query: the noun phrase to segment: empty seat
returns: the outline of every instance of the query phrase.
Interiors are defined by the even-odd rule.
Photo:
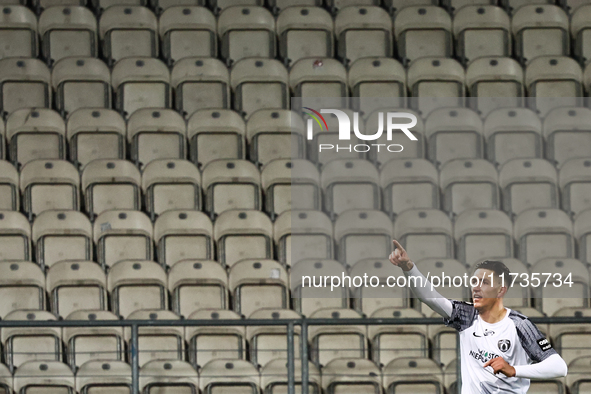
[[[289,98],[289,92],[288,73],[286,69],[278,60],[255,57],[252,57],[238,61],[234,64],[230,73],[232,90],[234,94],[233,107],[237,112],[241,113],[243,117],[248,118],[256,111],[264,109],[286,109],[290,107]]]
[[[534,208],[558,208],[559,203],[557,175],[554,166],[549,162],[542,159],[515,159],[505,163],[500,170],[499,175],[499,184],[502,190],[503,196],[503,210],[512,215],[516,215],[527,209]]]
[[[403,357],[394,360],[384,367],[383,372],[383,383],[385,388],[391,392],[440,393],[444,392],[443,383],[443,373],[440,366],[432,359],[426,358]]]
[[[402,273],[398,270],[386,259],[373,259],[369,258],[358,261],[350,270],[350,277],[363,277],[364,281],[363,286],[354,286],[351,290],[351,296],[353,300],[354,309],[367,316],[371,316],[375,312],[384,308],[393,307],[404,307],[408,306],[407,292],[406,288],[391,286]]]
[[[126,126],[125,122],[119,113],[111,109],[93,108],[80,108],[69,115],[67,123],[67,139],[70,147],[69,154],[70,159],[77,167],[82,168],[87,164],[93,160],[100,159],[125,159],[126,155]]]
[[[12,5],[3,2],[2,13],[0,17],[0,59],[12,57],[37,57],[39,41],[37,31],[37,19],[34,13],[26,7],[19,5],[18,1]]]
[[[157,59],[142,57],[144,58],[125,58],[115,64],[112,70],[112,85],[115,95],[115,108],[127,118],[135,111],[142,108],[170,108],[172,103],[172,95],[171,91],[169,70],[164,63]]]
[[[458,249],[456,253],[458,258],[462,263],[470,265],[483,260],[492,258],[513,257],[513,227],[511,219],[502,211],[490,209],[475,209],[465,211],[456,217],[454,228],[454,235]]]
[[[498,167],[513,159],[526,159],[541,158],[543,153],[542,125],[539,117],[531,110],[524,108],[514,108],[510,109],[500,109],[490,112],[484,121],[484,133],[487,144],[487,159]]]
[[[83,364],[101,361],[103,362],[122,361],[125,359],[125,343],[122,327],[99,327],[90,325],[85,327],[65,327],[63,330],[63,339],[67,349],[67,363],[74,368],[80,367],[79,375],[84,369]],[[89,323],[100,321],[116,321],[120,319],[117,316],[110,312],[103,310],[80,310],[70,314],[66,319],[77,321],[88,321]]]
[[[178,314],[187,317],[195,312],[207,309],[223,309],[227,308],[229,304],[228,281],[226,272],[220,264],[214,261],[208,260],[184,260],[176,263],[170,270],[168,276],[168,286],[172,299],[172,310]]]
[[[452,28],[452,21],[450,16],[444,9],[434,6],[409,6],[397,12],[394,24],[394,32],[397,43],[398,54],[405,65],[423,57],[449,57],[453,55]]]
[[[129,118],[127,124],[127,135],[132,160],[142,169],[152,161],[160,159],[184,159],[186,156],[187,145],[186,138],[186,126],[183,118],[175,111],[171,109],[161,109],[143,108],[135,111]]]
[[[37,13],[42,13],[45,9],[53,7],[68,6],[87,6],[87,0],[33,0],[33,6]]]
[[[197,7],[206,5],[206,0],[153,0],[149,2],[151,6],[155,11],[157,15],[161,15],[165,11],[172,7]]]
[[[339,261],[345,266],[353,266],[357,261],[368,258],[383,258],[391,253],[392,228],[392,223],[389,217],[381,211],[361,210],[349,210],[339,216],[334,225],[334,234]]]
[[[319,210],[321,207],[320,175],[316,166],[312,163],[306,160],[277,159],[268,163],[262,168],[261,175],[261,181],[265,197],[265,211],[274,217],[290,210]]]
[[[18,109],[31,108],[51,108],[52,103],[51,80],[50,72],[46,65],[40,60],[32,58],[5,58],[0,61],[0,90],[2,94],[1,107],[4,115],[9,114]]]
[[[437,166],[442,166],[451,160],[458,159],[478,159],[484,157],[484,149],[483,126],[481,119],[476,112],[466,108],[456,108],[452,109],[446,108],[432,111],[429,115],[425,123],[425,136],[428,141],[428,155],[430,160]]]
[[[159,216],[154,225],[154,239],[157,249],[158,260],[162,265],[171,267],[180,261],[190,259],[213,259],[214,255],[213,234],[213,227],[209,218],[203,213],[196,211],[187,211],[174,210],[166,212]]]
[[[434,209],[425,210],[417,209],[407,210],[398,215],[394,224],[394,238],[398,240],[413,258],[417,261],[427,258],[450,258],[454,256],[454,246],[452,228],[451,222],[447,215],[441,211]],[[387,251],[385,255],[390,254]]]
[[[260,180],[260,174],[255,165],[248,161],[244,160],[235,160],[221,159],[210,162],[204,169],[202,175],[202,188],[205,194],[206,204],[205,208],[210,214],[213,217],[227,210],[248,209],[260,210],[262,207],[262,194]]]
[[[31,227],[26,217],[19,212],[11,211],[0,211],[0,261],[22,260],[31,261],[33,260],[31,233]]]
[[[139,377],[140,381],[140,389],[142,393],[153,394],[172,391],[181,394],[189,394],[199,392],[199,380],[197,372],[190,364],[180,360],[154,360],[142,366]]]
[[[71,394],[76,392],[74,374],[69,366],[58,361],[32,361],[22,366],[15,372],[14,381],[14,392],[23,393],[45,392],[59,394]]]
[[[263,0],[210,0],[209,5],[213,10],[217,14],[229,7],[236,6],[263,6],[264,4]]]
[[[581,7],[590,4],[589,0],[562,0],[558,3],[572,16]]]
[[[544,210],[536,209],[530,209],[519,214],[515,220],[514,227],[514,236],[518,246],[518,257],[523,261],[527,263],[534,264],[542,258],[563,258],[574,257],[574,246],[573,225],[567,214],[560,210],[556,209],[548,209]]]
[[[581,260],[587,263],[591,263],[591,210],[585,210],[577,215],[574,224],[574,230],[575,236],[579,246],[579,251],[578,255]]]
[[[382,393],[381,375],[379,367],[371,361],[362,359],[353,356],[345,358],[333,360],[324,366],[322,370],[323,375],[322,380],[322,384],[326,393],[333,394],[344,392],[353,392],[361,394],[378,394]]]
[[[103,55],[108,62],[112,64],[121,59],[132,57],[157,57],[159,52],[158,25],[158,21],[156,17],[148,8],[139,6],[127,5],[114,5],[105,10],[100,17],[99,26],[99,31],[102,42]]]
[[[245,326],[226,325],[224,326],[196,326],[186,327],[186,338],[189,348],[189,360],[196,368],[200,368],[213,359],[244,359],[246,354]],[[202,309],[195,312],[189,316],[189,320],[193,319],[198,320],[216,320],[220,319],[229,320],[237,320],[241,319],[240,315],[230,310],[216,309]]]
[[[11,312],[18,310],[44,310],[46,302],[45,287],[45,276],[43,272],[36,263],[21,261],[4,261],[0,263],[0,297],[4,300],[0,306],[0,317],[3,318]]]
[[[50,159],[66,159],[65,125],[63,120],[57,112],[47,109],[39,108],[41,109],[23,109],[17,110],[11,113],[7,120],[6,127],[6,137],[10,159],[18,168],[33,160]]]
[[[378,0],[326,0],[327,5],[333,12],[338,14],[341,10],[348,7],[357,6],[378,6],[381,2]]]
[[[186,117],[190,117],[197,111],[210,108],[221,109],[230,107],[230,77],[229,72],[225,65],[220,61],[214,58],[184,58],[176,62],[171,72],[171,83],[175,91],[175,109]]]
[[[217,57],[217,51],[216,20],[212,13],[205,7],[192,6],[187,4],[179,4],[166,9],[159,18],[159,31],[162,42],[162,50],[164,57],[168,62],[171,65],[184,58],[193,57]]]
[[[213,394],[221,394],[229,392],[245,394],[257,394],[261,391],[259,387],[260,381],[259,372],[253,364],[247,361],[241,360],[221,359],[211,361],[204,365],[200,371],[200,378],[199,380],[201,392]]]
[[[591,166],[591,161],[584,158],[577,158],[566,161],[560,170],[559,175],[560,186],[562,193],[562,209],[573,216],[587,209],[591,209],[591,201],[589,198],[589,193],[591,185],[591,174],[589,170]]]
[[[82,6],[70,5],[48,7],[39,18],[39,33],[42,39],[42,55],[50,66],[56,62],[66,57],[97,57],[98,53],[98,45],[97,22],[94,16],[90,10]]]
[[[528,5],[537,5],[554,4],[554,0],[500,0],[498,3],[508,11],[511,14],[518,10],[521,7]]]
[[[313,319],[317,318],[322,319],[360,319],[361,315],[356,311],[349,309],[334,309],[320,309],[313,313],[310,317],[308,336],[310,357],[313,362],[320,366],[326,366],[331,360],[346,358],[367,358],[368,353],[368,349],[366,329],[365,325],[317,326],[313,326]]]
[[[572,323],[568,324],[554,324],[550,325],[550,333],[555,347],[568,365],[578,358],[591,356],[591,350],[587,345],[591,336],[591,331],[588,324],[580,323]],[[591,309],[587,308],[565,308],[558,311],[553,315],[556,317],[568,317],[572,318],[587,317],[591,316]],[[570,376],[576,376],[571,369]],[[583,394],[580,390],[579,394]]]
[[[338,105],[332,105],[333,108],[346,108],[346,100],[340,99],[348,96],[348,91],[347,72],[343,64],[334,59],[325,57],[319,58],[303,58],[293,64],[290,70],[289,78],[291,91],[293,97],[302,97],[307,105],[314,108],[319,108],[323,106],[309,98],[326,98],[320,102],[326,102],[329,97],[328,103],[341,103]],[[298,111],[302,110],[302,103],[297,101],[292,104],[292,109]]]
[[[104,390],[114,394],[129,394],[131,391],[131,366],[123,361],[114,361],[94,360],[83,364],[78,370],[76,374],[76,386],[78,391],[87,393],[92,392],[101,392]]]
[[[331,222],[327,215],[322,212],[316,211],[297,210],[295,211],[286,211],[276,218],[274,225],[274,240],[277,248],[278,260],[285,265],[289,267],[296,264],[303,259],[332,259],[334,255],[333,232],[333,227]]]
[[[1,365],[0,368],[0,389],[3,394],[12,394],[13,378],[11,371],[4,365]]]
[[[446,277],[441,282],[438,291],[444,298],[456,300],[462,300],[466,299],[469,292],[469,288],[464,286],[468,283],[463,283],[458,286],[452,283],[452,278],[456,276],[463,276],[468,273],[467,267],[457,260],[449,258],[435,259],[437,258],[423,259],[417,262],[417,266],[421,271],[430,273],[433,277],[437,276],[441,279],[445,273]],[[431,317],[435,313],[429,306],[423,303],[419,303],[419,310],[427,316]],[[441,362],[445,363],[441,354],[436,359]],[[435,344],[436,349],[443,349],[436,342]],[[450,353],[455,354],[455,348],[453,353],[446,349]]]
[[[532,293],[532,289],[529,285],[528,281],[531,273],[528,265],[517,259],[508,257],[509,258],[496,259],[501,261],[509,270],[512,275],[507,280],[513,283],[508,283],[509,286],[507,292],[503,298],[504,305],[521,313],[529,317],[545,316],[540,311],[529,307],[531,303]],[[547,325],[537,325],[542,332],[548,333]],[[475,267],[475,263],[470,263],[473,269]],[[475,261],[477,264],[479,261]],[[515,276],[515,282],[513,282]]]
[[[4,360],[11,370],[17,369],[19,371],[27,369],[22,366],[25,362],[34,360],[39,361],[58,361],[62,359],[62,339],[61,329],[57,327],[12,327],[2,329],[2,343],[4,346]],[[4,317],[3,321],[55,321],[58,319],[54,315],[48,312],[35,310],[18,310],[10,313]]]
[[[246,335],[250,348],[250,361],[257,365],[262,366],[266,365],[273,360],[278,358],[285,359],[288,357],[287,346],[287,326],[278,325],[276,326],[250,326],[246,327]],[[274,308],[263,308],[255,311],[248,316],[249,319],[289,319],[296,320],[302,317],[296,312],[288,309]],[[294,326],[294,356],[297,360],[300,356],[300,348],[301,328],[298,326]]]
[[[302,58],[320,57],[333,57],[335,49],[333,35],[333,21],[331,15],[323,8],[313,6],[319,1],[315,0],[308,1],[308,4],[301,0],[287,0],[287,2],[300,4],[288,4],[282,5],[287,8],[282,9],[277,18],[276,23],[276,28],[279,45],[279,56],[288,67]],[[279,0],[286,4],[285,0]]]
[[[573,57],[579,61],[583,65],[587,64],[591,57],[591,43],[590,39],[591,25],[589,21],[591,20],[591,3],[585,2],[586,4],[582,5],[575,10],[571,17],[570,30],[572,37],[574,46],[573,51]]]
[[[288,372],[286,359],[274,359],[265,364],[261,370],[261,388],[270,394],[276,394],[285,393],[288,385]],[[313,363],[309,362],[308,367],[308,393],[319,393],[321,389],[321,378],[319,369]],[[301,372],[302,366],[302,362],[298,359],[294,359],[295,383],[296,391],[301,392],[302,384]]]
[[[543,133],[546,140],[546,155],[547,159],[554,162],[558,168],[571,158],[589,158],[591,155],[591,128],[588,126],[591,121],[591,110],[584,108],[566,108],[557,108],[548,113],[543,124]]]
[[[8,210],[19,211],[20,203],[19,174],[15,167],[9,162],[0,160],[0,210]]]
[[[246,126],[244,121],[238,113],[228,109],[223,109],[209,110],[208,109],[197,111],[189,118],[187,126],[187,134],[190,145],[190,160],[202,169],[212,161],[220,159],[241,159],[245,158],[246,146],[245,136],[246,132]]]
[[[293,111],[277,109],[261,109],[251,115],[246,126],[246,132],[247,142],[250,147],[249,156],[250,160],[261,166],[266,164],[275,159],[302,159],[306,157],[305,150],[306,146],[304,134],[304,124],[301,117]]]
[[[221,58],[225,60],[228,66],[244,58],[255,57],[274,58],[276,54],[275,20],[271,13],[257,4],[251,6],[243,5],[239,5],[233,2],[234,7],[226,8],[219,14],[217,28],[220,41],[220,52]]]
[[[256,311],[263,308],[273,308],[284,309],[289,307],[289,287],[287,271],[279,262],[273,260],[263,259],[244,259],[232,265],[228,275],[228,279],[229,289],[232,295],[233,305],[233,310],[245,316],[250,316]]]
[[[439,5],[439,2],[435,0],[384,0],[383,2],[386,9],[393,15],[397,14],[397,12],[406,7],[413,6],[422,6]],[[444,3],[447,0],[443,0]]]
[[[51,310],[57,316],[67,317],[73,312],[81,310],[103,310],[107,309],[107,286],[106,277],[101,267],[97,264],[91,261],[61,261],[50,268],[47,274],[47,290],[49,295]]]
[[[148,309],[165,309],[168,305],[167,278],[166,273],[160,265],[151,261],[131,260],[126,260],[118,263],[112,266],[107,279],[109,291],[111,294],[111,308],[114,313],[120,316],[127,317],[132,313],[139,310]]]
[[[566,379],[566,383],[570,389],[570,392],[574,394],[582,394],[589,390],[590,384],[588,377],[591,372],[591,356],[583,356],[577,358],[570,363],[568,367],[569,367],[570,374],[568,374]]]
[[[393,217],[408,209],[422,209],[439,208],[440,193],[439,186],[439,178],[437,170],[429,161],[422,159],[415,159],[403,160],[393,159],[383,165],[380,172],[381,184],[384,195],[384,210]]]
[[[80,206],[79,178],[79,174],[76,168],[71,164],[64,160],[36,160],[27,163],[21,170],[20,185],[21,191],[23,198],[23,210],[32,218],[47,210],[78,210]]]
[[[273,9],[275,13],[282,11],[289,7],[304,6],[311,6],[309,7],[315,6],[320,7],[324,4],[322,0],[268,0],[267,5]]]

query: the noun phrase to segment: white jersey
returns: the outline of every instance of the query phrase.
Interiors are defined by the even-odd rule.
[[[453,306],[451,317],[444,320],[446,325],[459,331],[461,356],[462,394],[527,393],[531,381],[525,378],[507,377],[501,373],[494,375],[492,367],[483,368],[484,364],[493,358],[501,356],[511,365],[525,365],[539,362],[544,360],[553,354],[557,354],[550,343],[532,322],[525,316],[508,308],[506,315],[502,320],[494,324],[490,324],[481,319],[478,312],[472,304],[459,301],[451,301]]]

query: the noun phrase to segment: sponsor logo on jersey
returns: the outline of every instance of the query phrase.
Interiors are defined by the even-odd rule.
[[[537,343],[542,351],[547,351],[553,348],[549,340],[545,338],[544,338],[542,339],[537,340]]]
[[[485,336],[494,335],[495,333],[494,331],[490,331],[487,329],[486,328],[483,334]],[[477,335],[476,332],[473,332],[473,336],[478,337],[482,337],[482,335]]]
[[[502,352],[506,352],[510,349],[511,345],[511,344],[510,340],[506,339],[502,339],[498,341],[498,346],[500,351],[501,350]]]
[[[485,363],[496,357],[501,357],[498,354],[491,352],[479,349],[477,351],[471,350],[468,354],[473,357],[477,360],[483,362],[481,363]]]

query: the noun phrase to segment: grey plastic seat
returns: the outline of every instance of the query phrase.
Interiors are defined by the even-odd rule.
[[[584,158],[575,158],[565,162],[559,172],[559,182],[562,194],[562,209],[574,216],[583,211],[591,208],[591,202],[588,197],[589,195],[588,189],[591,184],[591,173],[588,168],[591,167],[591,161]]]
[[[574,233],[579,246],[579,253],[578,255],[581,260],[587,263],[591,262],[591,210],[585,210],[577,215],[574,222]]]
[[[5,58],[0,61],[0,89],[2,94],[2,98],[1,106],[4,116],[9,114],[18,109],[31,109],[52,108],[52,99],[51,76],[48,67],[40,60],[32,58]]]
[[[589,40],[589,36],[591,25],[589,22],[591,13],[591,3],[584,0],[582,5],[575,9],[571,15],[570,30],[574,45],[573,51],[574,53],[574,58],[578,60],[583,65],[587,64],[591,57],[591,43]]]
[[[19,5],[17,1],[11,4],[8,2],[2,2],[2,14],[0,18],[0,55],[0,59],[12,57],[37,57],[39,42],[37,31],[37,19],[34,13],[26,7]]]
[[[408,307],[408,294],[406,288],[401,288],[394,286],[390,287],[401,274],[387,259],[375,259],[369,258],[360,260],[351,267],[349,273],[352,278],[358,276],[363,278],[365,274],[369,277],[368,286],[356,287],[351,287],[351,295],[354,309],[368,317],[383,309],[404,307]]]
[[[44,273],[38,265],[32,262],[20,261],[2,261],[0,264],[0,294],[4,301],[0,307],[0,317],[4,318],[10,313],[16,310],[44,310],[46,305],[45,281],[45,277]]]
[[[427,258],[450,258],[454,256],[454,244],[453,239],[452,224],[448,216],[444,213],[436,209],[423,210],[421,209],[407,210],[398,215],[394,224],[394,236],[413,257],[418,261]]]
[[[107,362],[100,360],[90,361],[82,365],[77,372],[76,377],[76,386],[78,391],[82,393],[87,393],[95,391],[109,390],[110,393],[117,394],[129,394],[131,390],[131,366],[123,361],[109,361]]]
[[[543,122],[543,133],[547,143],[546,158],[554,163],[559,168],[568,160],[575,158],[589,158],[591,155],[591,129],[588,125],[591,120],[591,110],[584,108],[574,108],[564,107],[562,108],[557,108],[548,113]]]
[[[32,243],[31,226],[27,218],[21,213],[13,211],[0,211],[0,261],[33,261]]]
[[[20,204],[19,174],[15,167],[10,163],[6,161],[0,161],[0,210],[11,210],[18,211]]]
[[[361,394],[380,394],[382,390],[379,367],[371,361],[353,356],[333,360],[323,366],[322,370],[323,374],[322,380],[324,389],[326,393],[334,394],[344,392],[353,392]]]

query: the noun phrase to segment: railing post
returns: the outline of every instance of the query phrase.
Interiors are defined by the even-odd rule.
[[[295,356],[294,335],[295,337],[294,323],[290,322],[287,327],[288,363],[288,394],[295,394]]]
[[[301,394],[308,394],[308,382],[309,378],[308,363],[308,325],[306,320],[303,320],[301,326],[300,341],[301,349],[300,353],[301,359]]]
[[[132,383],[132,394],[139,394],[139,353],[138,355],[139,347],[139,330],[137,324],[132,324],[131,329],[131,349]]]

